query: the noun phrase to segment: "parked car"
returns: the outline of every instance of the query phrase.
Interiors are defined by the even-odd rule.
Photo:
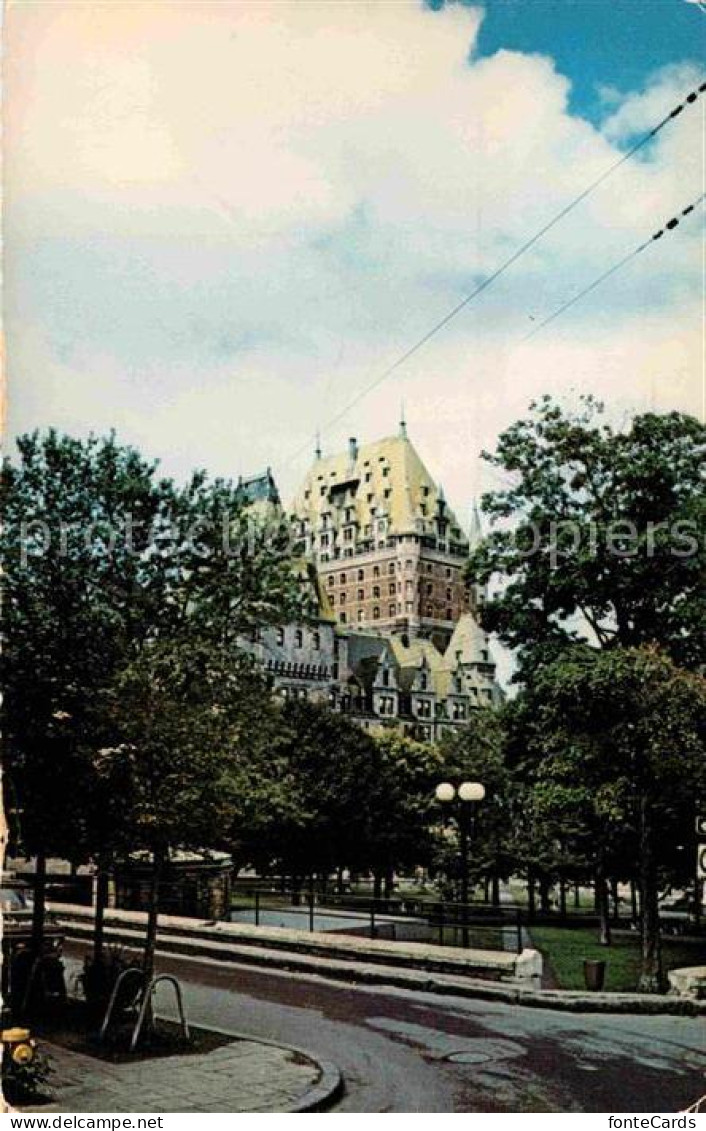
[[[32,950],[32,924],[34,904],[31,884],[14,876],[4,874],[0,881],[0,911],[2,915],[2,994],[4,1002],[9,1002],[14,1011],[23,1005],[31,978],[37,991],[44,998],[57,1000],[65,997],[62,955],[64,932],[50,913],[45,920],[40,972],[36,971],[37,959]]]

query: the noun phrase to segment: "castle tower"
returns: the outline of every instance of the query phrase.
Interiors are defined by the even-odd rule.
[[[398,434],[362,446],[352,437],[345,452],[315,460],[293,504],[301,551],[314,562],[339,623],[355,628],[431,638],[439,648],[445,648],[460,617],[468,608],[464,569],[470,545],[441,488],[434,482],[409,438],[403,411]]]

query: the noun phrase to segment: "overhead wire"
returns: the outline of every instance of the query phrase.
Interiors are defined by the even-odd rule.
[[[561,221],[623,165],[631,159],[663,129],[706,92],[706,82],[702,82],[653,127],[643,135],[624,153],[517,249],[496,269],[467,295],[457,303],[427,331],[389,365],[371,382],[360,391],[323,425],[326,430],[334,427],[363,399],[386,380],[487,289]],[[308,448],[306,443],[292,453],[282,466],[286,467]]]
[[[665,225],[605,271],[564,303],[529,332],[521,341],[526,341],[537,335],[542,330],[557,319],[565,312],[594,290],[607,279],[625,266],[669,232],[673,231],[687,215],[693,212],[706,197],[706,191],[698,199],[688,206],[677,216],[670,219]]]

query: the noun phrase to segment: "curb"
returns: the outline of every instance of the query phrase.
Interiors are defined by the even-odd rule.
[[[365,985],[386,986],[420,992],[498,1002],[517,1006],[575,1013],[597,1013],[647,1015],[706,1016],[706,1001],[663,994],[613,993],[585,993],[581,991],[539,990],[469,977],[464,978],[442,977],[424,969],[385,967],[375,963],[362,963],[349,960],[328,960],[283,950],[259,953],[256,947],[247,947],[234,956],[224,954],[222,946],[210,952],[197,940],[187,950],[181,938],[161,936],[156,951],[163,957],[228,966],[256,966],[264,969],[289,970],[300,974]],[[134,932],[107,927],[106,935],[116,937],[128,948],[135,943]],[[80,942],[85,941],[86,935],[77,924],[66,924],[66,936]]]
[[[311,1088],[293,1105],[279,1113],[305,1113],[325,1110],[342,1095],[344,1088],[344,1080],[341,1071],[334,1062],[320,1059],[318,1055],[307,1049],[266,1038],[256,1037],[246,1033],[234,1030],[217,1028],[209,1024],[207,1027],[212,1031],[234,1039],[276,1048],[299,1055],[309,1060],[320,1069],[321,1079]],[[202,1027],[196,1024],[195,1028]]]

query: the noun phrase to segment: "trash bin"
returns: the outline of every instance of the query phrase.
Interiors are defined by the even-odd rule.
[[[604,985],[606,968],[606,960],[584,960],[584,976],[586,989],[590,991],[601,991]]]

